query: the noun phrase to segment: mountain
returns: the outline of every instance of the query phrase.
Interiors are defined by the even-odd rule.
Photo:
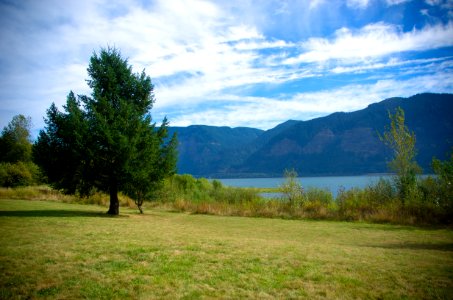
[[[170,136],[176,131],[179,144],[178,149],[178,163],[177,167],[179,173],[187,173],[199,176],[209,176],[213,174],[226,174],[229,166],[241,163],[241,158],[246,156],[242,153],[244,148],[259,137],[265,131],[257,129],[242,127],[235,128],[225,127],[219,127],[200,125],[193,125],[186,127],[169,127]]]
[[[416,135],[417,160],[424,170],[429,173],[432,156],[444,159],[453,146],[453,94],[420,94],[407,98],[392,98],[373,104],[362,110],[348,113],[340,112],[308,121],[287,121],[268,131],[262,131],[250,128],[237,128],[202,126],[179,127],[171,129],[178,132],[179,141],[180,161],[177,168],[180,173],[188,173],[200,176],[226,177],[281,176],[285,169],[294,169],[301,175],[346,175],[388,172],[387,164],[392,155],[389,149],[380,141],[378,133],[382,133],[389,124],[388,112],[393,112],[399,106],[405,111],[406,124]]]

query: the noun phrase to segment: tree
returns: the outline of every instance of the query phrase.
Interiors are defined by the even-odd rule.
[[[16,163],[20,161],[25,162],[31,161],[32,145],[30,141],[30,135],[31,119],[30,117],[26,117],[20,114],[13,117],[11,121],[3,130],[0,139],[0,161],[3,162]]]
[[[65,113],[60,112],[54,103],[47,111],[46,129],[40,131],[38,138],[33,147],[33,156],[35,161],[41,168],[47,177],[48,181],[56,188],[66,193],[71,194],[78,192],[83,195],[87,195],[89,192],[95,177],[90,176],[95,170],[91,169],[95,166],[89,161],[93,159],[89,148],[91,140],[89,133],[89,124],[87,120],[88,114],[81,109],[80,102],[71,91],[67,97],[66,105],[64,107]]]
[[[285,170],[284,174],[285,180],[280,186],[280,190],[284,195],[288,201],[291,206],[295,206],[302,203],[304,199],[303,200],[304,191],[302,186],[297,178],[298,174],[295,170]]]
[[[34,184],[38,181],[39,171],[37,167],[32,161],[32,145],[30,139],[31,118],[21,115],[17,115],[12,118],[10,123],[4,128],[0,137],[0,185],[6,187],[11,187],[24,186]]]
[[[409,130],[405,124],[405,115],[403,110],[399,106],[392,115],[389,111],[390,126],[380,138],[387,146],[393,150],[393,158],[389,165],[390,169],[396,172],[396,184],[401,201],[403,205],[410,197],[416,189],[416,175],[421,173],[421,169],[415,160],[416,152],[415,146],[416,142],[415,134]]]
[[[434,157],[432,161],[432,166],[433,170],[437,177],[436,178],[440,204],[449,212],[453,212],[453,149],[452,149],[448,159],[442,161]]]
[[[131,161],[130,168],[124,189],[126,194],[133,198],[140,212],[143,213],[142,206],[145,197],[148,196],[153,189],[157,189],[162,178],[169,175],[173,175],[176,165],[177,152],[176,154],[177,142],[176,137],[169,140],[165,147],[161,148],[157,145],[165,144],[168,134],[168,122],[165,117],[161,127],[158,128],[154,135],[149,135],[149,128],[138,129],[140,136],[138,146],[141,151],[134,152],[135,158]]]
[[[153,86],[150,77],[143,72],[133,73],[132,68],[116,49],[101,49],[100,54],[94,53],[90,60],[88,71],[90,78],[87,82],[92,91],[91,97],[83,95],[76,97],[71,91],[64,107],[65,112],[60,112],[54,104],[48,109],[45,130],[41,131],[34,148],[35,159],[55,186],[71,193],[77,192],[86,193],[93,187],[110,194],[110,206],[107,214],[119,214],[118,192],[122,191],[136,198],[138,204],[146,197],[153,185],[174,172],[176,167],[176,135],[169,139],[167,131],[168,123],[166,118],[158,129],[152,121],[150,111],[154,102]]]

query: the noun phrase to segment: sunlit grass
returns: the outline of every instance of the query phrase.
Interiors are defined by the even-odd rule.
[[[147,209],[143,216],[135,210],[123,208],[119,217],[109,217],[104,214],[105,207],[40,201],[0,200],[0,226],[2,233],[0,237],[0,298],[79,298],[102,299],[125,298],[307,298],[387,298],[394,299],[449,298],[453,293],[453,231],[446,229],[420,228],[389,225],[373,225],[362,223],[330,222],[194,215]]]

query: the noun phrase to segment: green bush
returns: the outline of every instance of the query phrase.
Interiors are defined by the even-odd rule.
[[[255,190],[251,189],[240,188],[226,187],[214,189],[211,192],[211,196],[214,201],[223,202],[231,204],[236,204],[247,203],[252,202],[260,198],[258,194]]]
[[[437,187],[438,185],[437,197],[438,205],[444,210],[446,214],[450,216],[450,221],[452,221],[453,215],[453,151],[452,151],[448,160],[442,161],[434,158],[432,164],[433,169],[437,177],[436,176]]]
[[[367,194],[367,198],[371,200],[375,204],[373,205],[379,206],[388,204],[396,200],[397,196],[397,191],[390,180],[384,179],[381,178],[379,181],[372,185],[367,186],[365,189],[365,194]]]
[[[327,206],[331,205],[334,201],[332,193],[329,190],[310,187],[310,188],[304,190],[303,197],[304,197],[306,202],[315,202],[313,201],[319,202],[324,205]]]
[[[429,176],[419,181],[418,185],[420,192],[420,207],[417,211],[422,211],[427,215],[422,217],[425,223],[453,223],[453,200],[452,187],[444,182],[442,182],[442,178]]]
[[[255,190],[229,187],[224,187],[220,181],[216,180],[211,181],[205,178],[201,178],[197,179],[188,174],[180,175],[176,174],[166,180],[165,180],[161,188],[155,191],[155,192],[151,198],[162,203],[173,203],[177,201],[182,201],[194,203],[211,203],[216,202],[232,204],[238,204],[253,201],[260,198],[258,194]]]
[[[25,163],[20,161],[16,163],[0,163],[0,185],[4,187],[14,187],[32,185],[38,182],[39,175],[39,171],[38,167],[34,164],[30,162]]]
[[[284,176],[285,180],[279,187],[280,191],[283,195],[283,199],[285,199],[291,207],[296,208],[302,206],[305,200],[304,195],[304,191],[301,184],[297,178],[298,175],[296,171],[292,170],[285,170]]]

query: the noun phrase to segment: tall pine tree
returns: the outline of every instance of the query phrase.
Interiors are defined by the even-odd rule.
[[[91,96],[76,96],[71,92],[68,97],[64,112],[60,112],[53,104],[48,111],[45,130],[41,131],[34,147],[35,159],[56,187],[71,193],[76,192],[85,193],[93,187],[110,194],[110,205],[108,213],[115,215],[119,213],[118,191],[122,191],[133,197],[141,211],[141,203],[155,183],[176,171],[176,135],[168,139],[167,132],[168,122],[166,118],[158,129],[152,121],[150,111],[154,102],[153,86],[150,77],[143,72],[139,74],[133,73],[131,67],[116,49],[109,48],[100,50],[99,55],[94,52],[87,71],[91,79],[87,81],[92,91]]]

